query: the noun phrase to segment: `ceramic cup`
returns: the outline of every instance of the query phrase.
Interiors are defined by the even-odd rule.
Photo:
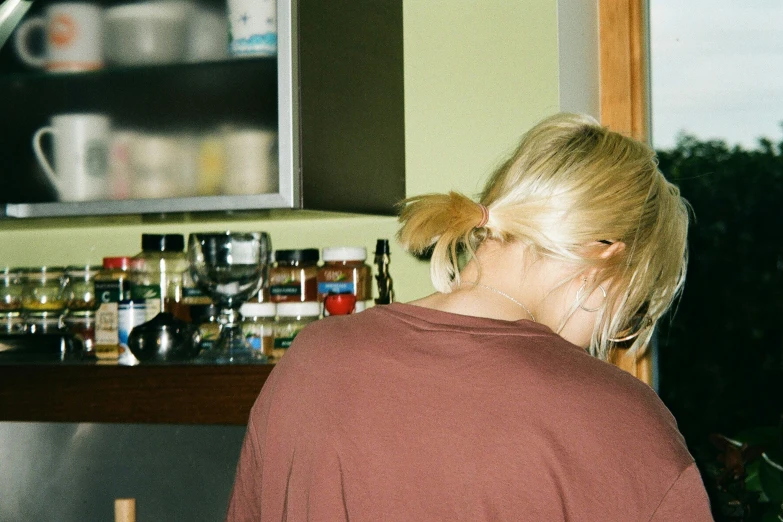
[[[230,35],[230,51],[233,56],[274,56],[277,52],[277,12],[275,0],[228,0]]]
[[[21,60],[30,66],[44,68],[53,72],[69,72],[99,69],[103,66],[102,44],[103,40],[103,16],[102,9],[93,3],[53,3],[46,8],[45,16],[33,17],[24,21],[17,30],[14,38],[15,50]],[[36,33],[42,33],[45,41],[43,53],[37,54],[31,50],[34,40],[32,36]]]
[[[223,182],[223,193],[229,195],[247,195],[277,192],[278,188],[277,134],[271,130],[255,128],[229,130],[225,135],[225,178]]]
[[[107,116],[100,114],[63,114],[52,117],[51,125],[41,128],[34,134],[32,142],[35,155],[43,170],[58,192],[60,201],[84,201],[101,199],[107,196],[108,155],[110,135],[110,121]],[[54,165],[51,164],[42,148],[42,138],[49,134],[53,137]]]
[[[188,35],[188,25],[193,7],[185,2],[147,2],[121,5],[106,9],[105,20],[106,33],[105,52],[107,62],[114,64],[128,66],[166,64],[185,61]]]

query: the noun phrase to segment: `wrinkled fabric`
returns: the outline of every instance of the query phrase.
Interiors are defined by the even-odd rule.
[[[350,316],[324,318],[304,329],[270,375],[251,413],[226,520],[231,521],[391,521],[462,520],[599,521],[712,521],[703,483],[671,415],[650,387],[610,364],[597,360],[543,326],[526,320],[512,322],[458,315],[405,304],[391,304]]]

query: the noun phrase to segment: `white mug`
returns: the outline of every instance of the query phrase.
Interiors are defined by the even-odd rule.
[[[162,1],[129,3],[107,8],[105,15],[106,37],[104,46],[107,62],[124,66],[178,63],[184,61],[187,46],[188,30],[188,23],[194,8],[187,2]]]
[[[277,52],[277,17],[276,0],[228,0],[230,34],[231,38],[230,47],[231,54],[235,56],[274,56]]]
[[[44,172],[58,191],[60,201],[84,201],[102,199],[108,196],[108,155],[110,139],[110,121],[107,116],[99,114],[63,114],[52,117],[50,126],[40,128],[33,136],[33,150]],[[48,134],[53,137],[54,166],[52,166],[42,148],[42,138]]]
[[[21,60],[30,66],[44,68],[53,72],[68,72],[100,69],[103,65],[103,16],[101,7],[91,3],[72,2],[51,4],[47,7],[45,16],[29,18],[20,25],[15,34],[14,42],[16,51]],[[45,38],[45,49],[43,54],[37,55],[30,50],[31,35],[35,31],[41,31]]]
[[[277,134],[272,130],[252,128],[227,131],[225,138],[225,178],[223,182],[223,193],[229,195],[247,195],[269,193],[274,193],[278,191],[278,181]]]

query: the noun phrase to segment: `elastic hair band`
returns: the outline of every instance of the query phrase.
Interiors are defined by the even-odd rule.
[[[482,204],[478,204],[479,207],[482,213],[482,217],[481,221],[477,224],[475,228],[480,228],[484,227],[487,223],[489,218],[489,211],[487,207]]]

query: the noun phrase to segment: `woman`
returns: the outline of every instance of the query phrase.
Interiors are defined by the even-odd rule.
[[[700,476],[668,411],[649,387],[603,360],[613,345],[621,342],[638,351],[649,341],[653,328],[683,285],[686,262],[687,209],[677,190],[657,169],[653,152],[644,145],[603,128],[586,116],[556,115],[529,130],[513,155],[491,178],[478,204],[458,194],[420,196],[404,202],[399,240],[411,253],[431,253],[431,273],[436,293],[412,303],[376,307],[357,315],[324,319],[303,331],[269,378],[251,414],[228,515],[228,520],[366,520],[697,521],[712,520]]]

